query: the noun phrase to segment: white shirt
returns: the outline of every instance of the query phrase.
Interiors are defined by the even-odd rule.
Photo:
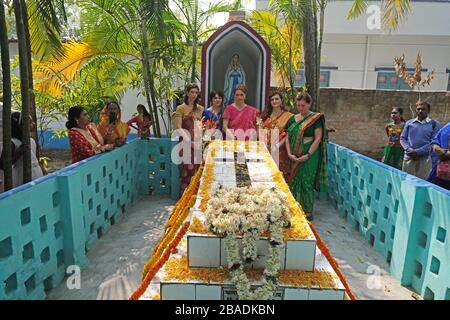
[[[421,121],[418,117],[415,118],[413,122],[418,122],[422,124],[428,123],[429,122],[433,120],[428,116],[427,117],[427,118]]]

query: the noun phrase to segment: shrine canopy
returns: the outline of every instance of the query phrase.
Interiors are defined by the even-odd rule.
[[[202,48],[202,72],[201,76],[202,82],[201,88],[202,102],[206,107],[208,104],[208,94],[213,90],[225,91],[225,81],[227,69],[235,54],[239,54],[239,61],[245,72],[245,84],[248,88],[248,92],[246,102],[251,105],[261,110],[264,108],[268,98],[270,87],[270,49],[267,43],[256,31],[243,21],[230,21],[218,29],[204,44]]]

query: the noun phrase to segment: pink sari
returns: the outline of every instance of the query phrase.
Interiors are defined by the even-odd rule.
[[[256,119],[260,112],[255,108],[249,105],[245,105],[245,107],[241,110],[240,110],[232,104],[229,104],[225,109],[223,115],[223,119],[228,119],[228,129],[235,130],[242,130],[244,133],[248,130],[254,130],[256,134],[257,125],[256,124]]]

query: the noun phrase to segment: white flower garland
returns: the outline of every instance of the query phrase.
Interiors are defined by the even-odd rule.
[[[275,188],[268,189],[264,187],[245,187],[241,188],[223,188],[218,190],[214,196],[210,199],[205,213],[207,225],[211,231],[225,236],[225,243],[228,261],[228,267],[232,275],[232,280],[236,286],[240,300],[267,300],[273,297],[278,284],[277,277],[280,266],[280,259],[284,245],[283,238],[283,228],[290,225],[291,217],[289,208],[284,204],[287,203],[285,195]],[[261,235],[266,230],[270,230],[269,249],[269,254],[263,276],[262,286],[252,291],[250,283],[244,271],[244,266],[239,251],[239,245],[237,237],[237,231],[243,234],[242,243],[245,262],[250,263],[255,261],[257,257],[257,243]]]

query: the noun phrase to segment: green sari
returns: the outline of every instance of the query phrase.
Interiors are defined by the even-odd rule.
[[[325,119],[323,114],[313,112],[300,121],[296,122],[293,115],[287,123],[290,149],[292,154],[299,157],[307,153],[314,141],[304,142],[304,137],[314,137],[314,130],[317,128],[322,128],[322,140],[317,149],[306,162],[299,163],[291,161],[291,180],[289,183],[290,189],[294,197],[301,205],[305,214],[311,214],[313,210],[315,191],[320,192],[326,192],[328,187],[327,170],[327,147],[326,138]]]

